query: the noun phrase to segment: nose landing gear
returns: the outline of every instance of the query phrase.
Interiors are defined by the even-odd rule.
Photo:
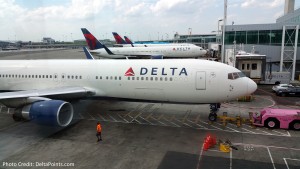
[[[220,103],[213,103],[215,104],[210,104],[210,113],[208,117],[209,121],[212,121],[213,122],[217,120],[217,113],[221,105]]]

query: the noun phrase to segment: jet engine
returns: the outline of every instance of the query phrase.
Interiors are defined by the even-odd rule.
[[[73,118],[73,113],[74,113],[72,105],[70,103],[60,100],[48,100],[44,101],[39,101],[25,106],[21,108],[17,108],[13,117],[16,120],[21,118],[35,122],[35,123],[43,125],[58,126],[64,127],[69,125]]]

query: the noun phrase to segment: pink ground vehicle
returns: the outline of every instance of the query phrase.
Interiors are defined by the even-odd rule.
[[[254,113],[253,116],[253,124],[257,126],[265,126],[271,128],[276,128],[289,129],[300,130],[300,110],[285,109],[281,109],[265,108],[260,111],[260,115],[259,113]]]

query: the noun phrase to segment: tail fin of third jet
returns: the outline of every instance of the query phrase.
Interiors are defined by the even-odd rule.
[[[83,33],[87,43],[90,50],[100,49],[104,47],[103,46],[90,32],[85,28],[81,28],[82,32]]]
[[[123,37],[119,37],[121,36],[116,32],[112,32],[113,35],[115,39],[117,44],[128,44],[121,38]]]
[[[133,42],[126,36],[124,36],[124,38],[127,44],[131,44],[132,47],[134,47],[133,44]]]

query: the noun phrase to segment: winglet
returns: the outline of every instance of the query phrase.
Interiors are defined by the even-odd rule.
[[[121,38],[117,32],[112,32],[113,35],[115,39],[117,44],[127,44],[126,41],[123,40],[122,37]]]
[[[90,50],[100,49],[104,47],[103,46],[100,42],[100,41],[95,38],[86,28],[81,28],[82,32],[83,33],[87,43]]]
[[[87,49],[86,47],[83,47],[84,53],[85,51],[86,58],[91,60],[95,60],[95,59],[92,55]]]
[[[124,36],[124,38],[126,42],[126,43],[131,44],[132,48],[133,46],[134,48],[133,43],[127,36]]]

